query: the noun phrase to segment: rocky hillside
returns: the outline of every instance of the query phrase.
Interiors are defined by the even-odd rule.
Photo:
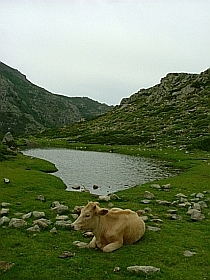
[[[27,80],[26,76],[22,74],[17,70],[12,68],[1,62],[0,63],[0,134],[5,134],[8,130],[12,132],[12,134],[20,134],[36,132],[48,128],[52,128],[62,126],[88,118],[99,115],[112,109],[113,107],[98,102],[85,97],[69,97],[53,94],[44,89],[33,84]]]
[[[200,74],[172,73],[161,79],[160,83],[148,89],[142,89],[128,98],[123,99],[120,105],[104,115],[89,121],[71,125],[71,126],[53,131],[46,131],[43,135],[51,136],[55,134],[59,137],[64,137],[69,141],[76,141],[88,143],[123,144],[141,144],[152,147],[159,147],[176,146],[181,148],[185,147],[190,148],[195,147],[210,150],[210,68]]]

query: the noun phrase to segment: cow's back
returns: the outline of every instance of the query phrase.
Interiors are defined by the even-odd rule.
[[[120,236],[122,234],[123,236],[123,244],[131,244],[137,242],[143,235],[145,231],[145,224],[142,219],[138,216],[136,212],[134,212],[129,209],[124,210],[115,208],[113,209],[111,209],[111,210],[107,216],[106,220],[108,228],[108,231],[118,232]]]

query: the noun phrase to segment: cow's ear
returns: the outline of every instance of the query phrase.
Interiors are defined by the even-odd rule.
[[[103,216],[107,214],[109,210],[104,208],[103,208],[99,210],[98,213],[99,216]]]

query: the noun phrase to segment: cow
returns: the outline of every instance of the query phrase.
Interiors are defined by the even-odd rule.
[[[98,248],[105,252],[111,252],[119,248],[125,244],[132,244],[136,242],[144,235],[145,231],[145,223],[136,213],[129,209],[124,210],[119,208],[113,208],[109,210],[104,208],[100,208],[99,203],[97,202],[89,202],[83,209],[82,207],[81,213],[77,220],[71,224],[72,228],[76,230],[90,230],[95,235],[89,244],[89,248]]]

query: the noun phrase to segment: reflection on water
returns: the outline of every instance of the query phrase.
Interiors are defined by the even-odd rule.
[[[99,152],[64,149],[56,149],[52,148],[48,149],[44,149],[36,149],[24,150],[24,154],[47,160],[55,164],[58,170],[57,172],[53,173],[57,177],[61,178],[66,185],[68,191],[73,190],[71,187],[80,186],[80,190],[87,189],[92,193],[97,194],[104,195],[128,188],[158,179],[173,176],[160,162],[144,158],[120,154]],[[94,189],[93,185],[98,186],[98,189]]]

